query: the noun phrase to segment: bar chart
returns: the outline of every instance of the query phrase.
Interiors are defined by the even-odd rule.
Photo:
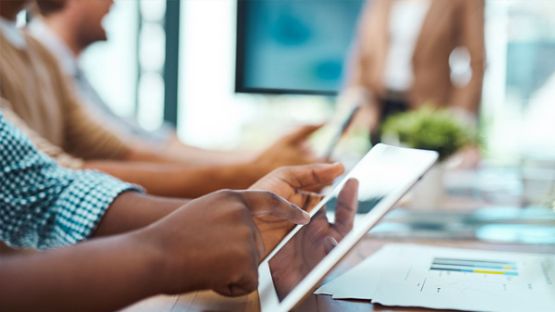
[[[488,274],[497,275],[518,276],[518,272],[516,263],[507,261],[496,261],[488,260],[468,259],[446,258],[437,257],[433,259],[430,270],[435,271],[458,272],[465,273]]]
[[[369,299],[373,302],[388,306],[405,307],[418,307],[476,311],[523,312],[522,303],[526,301],[527,311],[555,311],[555,255],[541,254],[532,254],[437,247],[433,246],[402,244],[389,244],[353,269],[326,284],[320,293],[333,295],[334,299]]]

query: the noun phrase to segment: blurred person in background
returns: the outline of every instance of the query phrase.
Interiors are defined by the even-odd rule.
[[[305,147],[306,139],[319,126],[306,126],[285,136],[257,155],[241,160],[226,162],[226,153],[219,153],[220,163],[199,164],[178,158],[175,154],[131,142],[124,136],[104,124],[108,123],[99,114],[87,109],[80,98],[75,95],[73,86],[59,67],[58,61],[44,46],[25,31],[15,26],[16,15],[32,0],[0,1],[0,43],[2,50],[0,61],[0,107],[16,114],[10,114],[12,121],[26,133],[40,149],[66,167],[81,169],[97,169],[129,182],[141,185],[150,193],[164,196],[195,197],[223,188],[245,188],[273,169],[285,165],[313,163],[317,158]],[[50,2],[60,9],[65,4],[65,0]],[[71,1],[74,5],[80,3],[100,3],[102,2],[101,1]]]
[[[144,129],[135,121],[117,115],[96,90],[80,67],[79,62],[80,55],[92,44],[108,40],[107,34],[102,22],[109,13],[114,3],[113,0],[84,1],[74,0],[38,0],[35,16],[29,26],[30,33],[53,53],[56,57],[64,73],[69,76],[82,103],[97,114],[117,133],[143,146],[152,146],[172,155],[176,158],[191,164],[213,164],[232,163],[252,158],[252,153],[244,151],[216,151],[203,149],[185,144],[176,137],[174,130],[166,127],[157,131],[148,131]]]
[[[119,134],[141,145],[150,145],[185,161],[196,164],[219,164],[243,160],[249,156],[247,152],[240,152],[226,151],[226,157],[221,157],[223,152],[205,150],[184,144],[178,140],[173,129],[165,127],[156,131],[148,131],[142,128],[136,121],[118,116],[104,100],[91,83],[79,65],[79,57],[91,44],[108,40],[107,34],[102,23],[114,4],[113,0],[82,1],[76,0],[39,0],[33,13],[34,17],[29,26],[29,32],[55,55],[64,73],[69,76],[82,103],[101,117],[106,124]]]
[[[38,6],[32,9],[32,22],[27,26],[31,34],[49,49],[59,62],[63,72],[69,76],[74,83],[77,93],[83,101],[90,109],[103,114],[103,118],[113,127],[123,134],[133,137],[137,137],[144,141],[158,145],[162,145],[171,139],[171,132],[164,129],[157,131],[148,131],[141,128],[139,124],[133,120],[122,118],[115,114],[92,85],[79,65],[78,59],[85,48],[96,42],[107,40],[107,35],[102,25],[103,20],[110,10],[113,4],[113,0],[93,1],[71,1],[43,0],[38,2]]]
[[[484,34],[484,0],[373,0],[366,3],[360,19],[356,43],[350,60],[348,76],[343,94],[350,102],[364,103],[356,123],[360,126],[369,127],[373,143],[380,141],[380,124],[390,115],[427,105],[448,108],[465,123],[475,126],[479,109],[485,61]],[[463,83],[452,80],[452,66],[454,51],[459,48],[463,48],[469,59],[470,75]]]

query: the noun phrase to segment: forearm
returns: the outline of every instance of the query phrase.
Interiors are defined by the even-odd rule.
[[[159,278],[160,272],[159,257],[156,250],[138,239],[133,235],[123,235],[95,240],[70,247],[22,256],[8,256],[0,259],[0,311],[30,311],[38,309],[52,311],[110,311],[118,309],[138,300],[161,292]]]
[[[233,151],[213,150],[209,150],[181,143],[178,141],[171,144],[167,147],[167,151],[175,161],[187,165],[228,165],[245,163],[254,159],[255,153],[251,151]]]
[[[162,196],[193,198],[218,190],[227,188],[234,189],[238,189],[247,188],[270,170],[265,170],[254,165],[245,164],[212,166],[201,166],[187,167],[176,164],[163,164],[128,162],[114,162],[100,161],[98,162],[86,162],[85,167],[91,169],[96,169],[107,173],[128,182],[137,184],[142,186],[151,194]]]
[[[218,165],[237,164],[251,161],[254,157],[254,153],[247,151],[235,151],[209,150],[185,144],[176,139],[162,147],[154,147],[147,149],[143,148],[144,144],[138,145],[134,148],[126,155],[125,160],[129,161],[140,162],[173,163],[181,164],[190,166],[199,165]]]
[[[112,204],[102,219],[93,235],[95,237],[118,234],[138,229],[151,224],[173,212],[178,208],[186,204],[190,200],[165,198],[146,195],[135,192],[127,192],[120,195]]]

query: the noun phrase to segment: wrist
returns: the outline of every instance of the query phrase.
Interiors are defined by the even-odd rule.
[[[127,235],[127,241],[141,263],[142,271],[141,280],[145,282],[143,284],[147,291],[149,296],[169,293],[172,273],[170,266],[168,263],[169,257],[164,252],[161,244],[156,242],[154,233],[151,233],[151,226],[146,227],[146,228],[132,232]]]
[[[236,167],[236,172],[234,175],[241,177],[244,182],[243,188],[247,188],[258,181],[261,178],[270,172],[273,168],[270,164],[258,158],[257,161],[244,163],[240,164]]]

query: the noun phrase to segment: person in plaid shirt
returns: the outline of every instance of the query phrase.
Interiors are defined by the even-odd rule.
[[[340,164],[326,164],[288,167],[277,170],[257,182],[252,190],[240,191],[222,190],[191,201],[169,199],[145,195],[136,187],[95,171],[77,171],[61,168],[51,159],[36,150],[24,134],[7,122],[0,109],[0,240],[11,246],[49,250],[27,254],[0,256],[0,311],[36,310],[39,306],[41,310],[116,310],[145,297],[161,294],[174,294],[209,288],[225,295],[243,295],[256,289],[258,281],[257,270],[259,261],[266,256],[294,224],[308,223],[309,217],[299,206],[308,209],[319,196],[303,190],[330,184],[344,170]]]

